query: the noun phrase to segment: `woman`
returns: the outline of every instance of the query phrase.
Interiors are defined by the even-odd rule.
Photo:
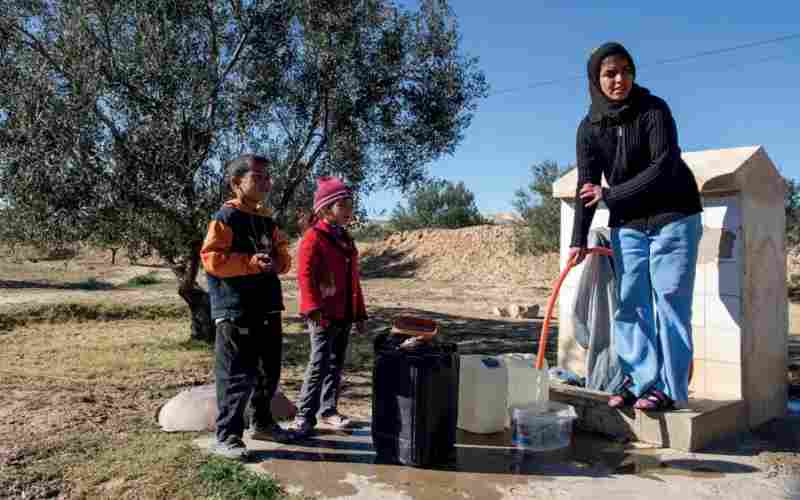
[[[700,216],[702,206],[694,176],[681,158],[675,123],[666,103],[635,83],[635,64],[629,52],[619,43],[608,43],[593,51],[588,63],[588,73],[591,108],[578,127],[576,146],[578,172],[577,199],[570,254],[579,264],[586,255],[587,236],[598,202],[603,201],[610,211],[609,221],[619,297],[613,323],[616,347],[627,382],[608,400],[611,407],[631,405],[644,410],[664,410],[685,406],[688,400],[689,373],[692,359],[691,308],[699,240],[702,232]],[[609,187],[600,187],[603,175]]]

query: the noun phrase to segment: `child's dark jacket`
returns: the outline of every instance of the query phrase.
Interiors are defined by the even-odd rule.
[[[288,241],[265,209],[249,210],[236,199],[225,203],[220,210],[213,215],[201,251],[201,259],[208,278],[208,284],[212,319],[234,319],[244,316],[256,316],[284,310],[279,274],[287,273],[291,266],[291,257],[288,251]],[[255,253],[262,253],[265,249],[271,254],[274,271],[263,273],[254,257]]]

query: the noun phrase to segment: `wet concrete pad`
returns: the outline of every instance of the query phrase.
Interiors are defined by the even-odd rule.
[[[251,452],[249,467],[254,471],[274,474],[288,491],[325,499],[437,500],[444,499],[469,499],[506,500],[520,498],[583,498],[594,500],[601,498],[641,498],[657,492],[682,495],[686,498],[783,498],[780,482],[771,481],[745,457],[704,456],[665,449],[634,448],[589,434],[577,434],[571,447],[553,452],[522,453],[511,445],[509,433],[481,436],[459,431],[456,462],[452,464],[423,469],[398,465],[376,463],[369,428],[365,426],[348,432],[320,429],[315,436],[302,442],[287,445],[266,441],[245,440]],[[198,440],[200,446],[207,447],[214,439]]]

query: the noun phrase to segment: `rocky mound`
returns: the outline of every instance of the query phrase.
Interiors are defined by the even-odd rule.
[[[557,253],[538,256],[523,256],[516,253],[514,247],[514,228],[510,226],[476,226],[459,229],[426,229],[395,233],[382,241],[360,244],[364,274],[379,277],[408,277],[439,281],[459,281],[473,283],[510,284],[545,287],[549,288],[559,272]]]

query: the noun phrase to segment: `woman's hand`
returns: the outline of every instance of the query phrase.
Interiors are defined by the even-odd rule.
[[[585,207],[589,207],[593,206],[597,204],[602,200],[603,196],[602,186],[589,183],[585,183],[582,187],[579,192],[580,199],[585,202],[584,205]]]
[[[569,261],[574,261],[575,265],[580,264],[585,258],[588,252],[586,247],[570,247],[569,251],[568,256]]]

